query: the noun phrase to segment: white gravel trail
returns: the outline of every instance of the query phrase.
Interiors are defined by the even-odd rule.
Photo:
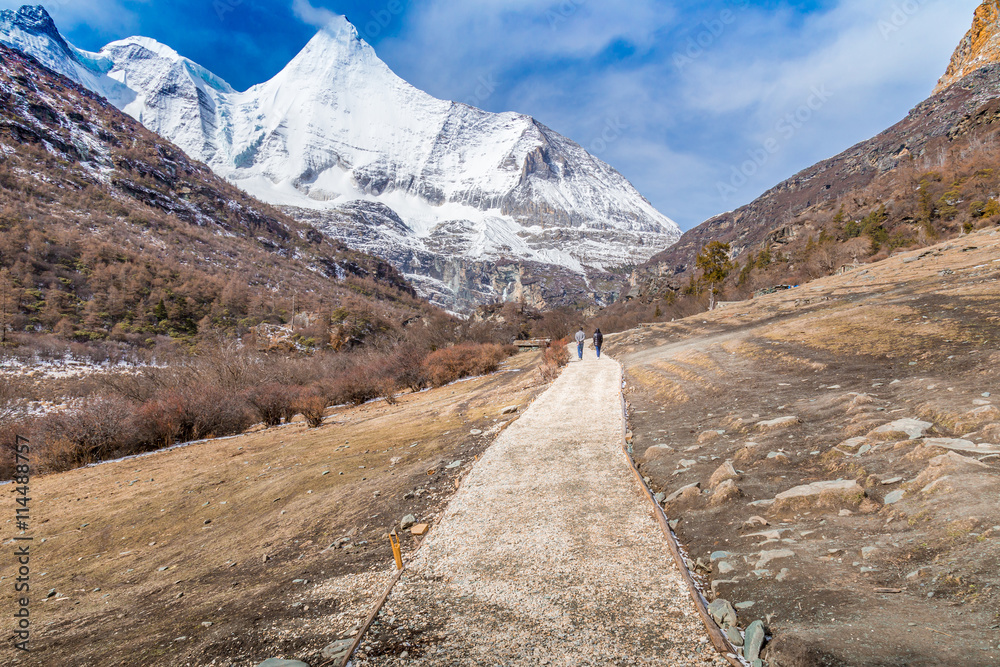
[[[621,367],[608,357],[597,360],[590,349],[581,363],[574,359],[554,384],[500,437],[477,463],[393,593],[355,658],[355,666],[380,665],[670,665],[727,665],[711,647],[656,522],[621,451]]]

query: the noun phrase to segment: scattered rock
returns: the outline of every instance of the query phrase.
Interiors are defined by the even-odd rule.
[[[882,426],[872,431],[869,435],[886,439],[886,436],[891,436],[895,434],[903,434],[911,440],[915,440],[923,437],[926,432],[933,427],[933,423],[918,420],[910,418],[904,418]]]
[[[984,454],[1000,454],[1000,449],[997,445],[980,443],[978,444],[968,440],[963,439],[941,438],[927,438],[923,440],[924,446],[935,447],[939,447],[954,451],[961,451],[969,453]]]
[[[884,499],[884,504],[888,505],[898,503],[904,498],[905,492],[903,489],[899,489],[886,495]]]
[[[880,550],[876,547],[872,546],[862,547],[861,551],[862,559],[866,560],[876,555]]]
[[[730,643],[735,647],[742,647],[744,644],[744,640],[742,635],[738,629],[734,627],[726,628],[725,634]]]
[[[500,413],[502,415],[508,415],[517,413],[520,407],[516,405],[511,405],[513,406],[508,406],[502,409]]]
[[[787,568],[782,568],[779,573],[775,578],[776,582],[782,582],[786,580],[790,574],[790,570]]]
[[[717,565],[718,573],[724,575],[733,572],[736,568],[727,561],[720,561]]]
[[[454,469],[459,467],[463,464],[461,460],[457,460],[453,462],[444,467],[447,469]]]
[[[795,552],[789,549],[765,551],[760,552],[758,560],[755,566],[755,569],[760,570],[767,566],[771,561],[781,559],[794,557],[796,556]]]
[[[692,484],[682,487],[673,493],[668,496],[665,500],[666,503],[673,502],[679,498],[687,492],[693,491],[698,491],[700,488],[700,483],[696,483]]]
[[[733,554],[725,551],[715,551],[710,556],[710,562],[713,562],[727,558]]]
[[[410,514],[403,517],[400,522],[400,527],[403,531],[411,527],[416,524],[417,520],[415,516]]]
[[[761,650],[765,639],[765,629],[762,622],[758,620],[750,624],[745,631],[745,635],[744,658],[752,662],[759,659]]]
[[[657,504],[663,504],[663,503],[667,497],[665,493],[661,492],[654,494],[654,499]]]
[[[814,482],[810,484],[798,486],[776,495],[775,500],[779,502],[800,499],[808,499],[832,496],[860,500],[865,494],[864,490],[855,480],[836,480],[834,481],[826,481]]]
[[[740,476],[736,469],[734,467],[732,461],[725,461],[712,475],[709,482],[709,488],[714,488],[726,480],[738,480]]]
[[[644,454],[644,460],[651,461],[661,459],[667,457],[675,452],[674,448],[667,445],[654,445],[646,450]]]
[[[721,628],[725,629],[731,627],[736,627],[738,618],[736,610],[729,601],[720,598],[713,601],[707,608],[709,614]]]
[[[751,528],[758,526],[768,526],[769,522],[761,516],[754,515],[750,517],[750,518],[743,522],[743,526]]]
[[[893,485],[903,481],[904,477],[898,476],[896,477],[889,478],[880,481],[882,485]]]
[[[777,429],[787,428],[801,423],[801,420],[795,416],[787,416],[783,417],[759,422],[755,425],[759,430],[766,431],[779,430]]]
[[[257,667],[309,667],[308,663],[296,660],[289,660],[278,658],[270,658],[259,664]]]
[[[750,608],[754,606],[756,602],[750,601],[746,601],[735,604],[735,608],[739,611],[742,611]]]
[[[711,505],[718,505],[726,503],[743,495],[733,479],[727,479],[716,487],[712,495],[711,500]]]
[[[482,431],[478,429],[473,429],[471,430],[470,431],[470,435],[477,436],[482,434]]]

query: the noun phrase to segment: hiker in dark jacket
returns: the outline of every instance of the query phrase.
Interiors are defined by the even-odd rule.
[[[598,327],[594,332],[593,339],[594,345],[598,359],[600,359],[602,344],[603,346],[603,335]]]

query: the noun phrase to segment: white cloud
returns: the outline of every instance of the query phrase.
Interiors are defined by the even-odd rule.
[[[970,21],[979,0],[842,0],[830,8],[804,15],[790,9],[763,9],[744,0],[677,11],[674,3],[652,0],[570,0],[541,6],[529,0],[485,0],[473,3],[450,0],[424,0],[408,17],[399,36],[379,43],[378,50],[404,78],[440,97],[465,100],[482,74],[499,82],[497,93],[480,104],[488,109],[526,112],[589,149],[610,119],[620,119],[628,128],[599,154],[631,179],[662,211],[688,226],[747,201],[799,170],[872,136],[902,118],[911,107],[928,96]],[[778,124],[796,111],[809,119],[778,135],[782,143],[731,200],[721,201],[716,187],[764,141],[776,135]],[[601,55],[618,42],[630,43],[638,55],[621,62]],[[697,56],[679,67],[675,59],[694,42]]]
[[[329,25],[331,22],[341,16],[325,8],[313,6],[308,0],[294,0],[292,6],[295,16],[305,23],[321,29]]]

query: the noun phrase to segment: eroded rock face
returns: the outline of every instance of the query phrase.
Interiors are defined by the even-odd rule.
[[[985,0],[975,13],[972,27],[958,46],[944,75],[934,90],[934,94],[938,94],[976,70],[988,64],[1000,62],[1000,0]]]

